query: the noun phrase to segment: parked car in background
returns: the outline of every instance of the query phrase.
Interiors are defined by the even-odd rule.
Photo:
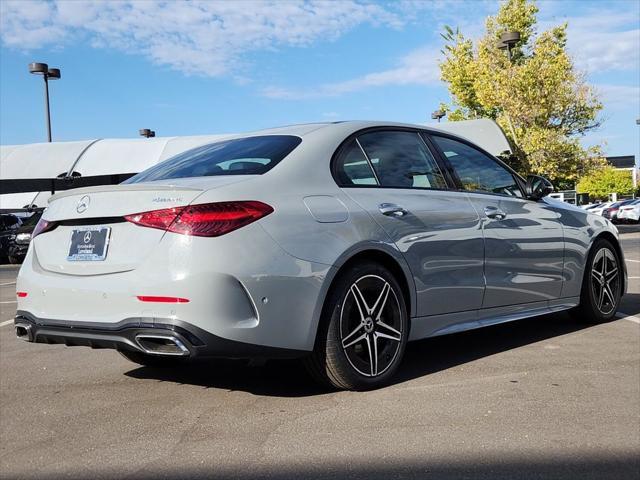
[[[595,202],[597,203],[594,203],[582,205],[579,207],[585,210],[590,210],[599,206],[603,203],[600,202]]]
[[[625,205],[620,207],[617,216],[618,221],[628,223],[640,223],[640,199],[635,199],[635,200]]]
[[[554,190],[549,180],[533,175],[523,179],[506,164],[464,138],[421,126],[372,122],[339,122],[290,126],[253,133],[198,147],[151,167],[122,184],[64,191],[52,197],[33,234],[33,239],[17,279],[16,336],[30,342],[115,349],[134,363],[155,367],[188,366],[188,360],[199,357],[264,358],[300,357],[317,381],[335,388],[358,390],[375,388],[390,382],[399,367],[407,342],[564,310],[575,312],[580,321],[596,323],[612,319],[627,285],[626,268],[616,229],[609,221],[574,206],[546,197]]]
[[[5,263],[10,260],[9,257],[9,245],[14,242],[17,229],[22,225],[22,221],[18,216],[8,213],[0,215],[0,263]]]
[[[618,223],[618,214],[620,207],[627,205],[634,201],[634,199],[627,199],[629,200],[618,201],[614,203],[608,207],[603,210],[602,216],[610,220],[614,223]]]
[[[14,234],[7,239],[7,256],[9,263],[15,264],[22,263],[26,255],[32,237],[32,233],[41,217],[44,210],[35,211],[30,217],[22,220],[22,224],[15,230]]]
[[[614,202],[604,202],[606,203],[602,203],[595,207],[588,209],[588,212],[594,214],[602,216],[605,209],[609,208]]]

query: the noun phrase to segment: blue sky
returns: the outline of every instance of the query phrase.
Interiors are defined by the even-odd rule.
[[[445,24],[457,26],[471,38],[481,35],[486,16],[497,12],[497,1],[404,1],[276,2],[80,1],[0,1],[0,144],[37,142],[45,139],[42,80],[28,74],[27,64],[37,60],[62,69],[62,80],[51,84],[53,140],[136,136],[139,128],[153,128],[159,136],[236,132],[286,124],[324,120],[363,119],[424,122],[441,101],[448,101],[448,92],[439,79],[440,33]],[[608,155],[640,154],[640,127],[634,123],[640,116],[640,0],[606,1],[561,1],[539,0],[541,28],[569,21],[569,48],[578,68],[584,71],[604,100],[603,127],[584,138],[585,145],[604,143]]]

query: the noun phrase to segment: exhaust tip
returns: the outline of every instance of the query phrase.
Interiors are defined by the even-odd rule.
[[[32,329],[31,325],[25,324],[16,324],[15,327],[16,337],[25,341],[29,342],[33,341]]]
[[[186,356],[190,355],[190,351],[181,340],[173,336],[167,335],[140,334],[135,337],[138,344],[146,353],[155,355],[176,356]]]

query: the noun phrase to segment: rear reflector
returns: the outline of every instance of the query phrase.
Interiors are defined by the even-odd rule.
[[[177,297],[157,296],[137,296],[138,300],[145,302],[169,303],[188,303],[189,299]]]
[[[26,292],[18,291],[17,293],[16,291],[17,297],[22,298],[27,297],[28,293]]]
[[[215,237],[220,236],[247,225],[273,212],[273,207],[258,201],[236,201],[234,202],[221,202],[180,207],[146,212],[125,216],[126,220],[138,225],[188,235],[208,237]]]

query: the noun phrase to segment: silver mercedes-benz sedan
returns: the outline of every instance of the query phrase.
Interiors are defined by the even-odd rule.
[[[130,360],[146,366],[186,366],[195,357],[263,358],[300,357],[317,380],[340,389],[370,389],[389,382],[400,365],[406,342],[568,309],[587,322],[602,322],[613,318],[626,285],[625,266],[615,227],[608,220],[546,197],[554,188],[543,177],[522,178],[505,164],[464,138],[420,126],[373,122],[341,122],[291,126],[238,136],[190,150],[146,170],[120,185],[73,190],[54,195],[33,234],[33,240],[17,281],[18,310],[15,322],[17,336],[28,341],[115,349]]]

